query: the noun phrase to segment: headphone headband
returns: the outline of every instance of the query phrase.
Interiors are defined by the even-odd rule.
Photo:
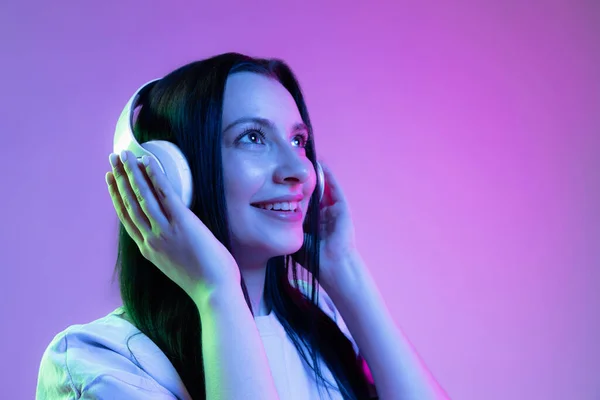
[[[116,125],[113,147],[113,152],[119,154],[124,150],[131,151],[137,158],[150,154],[137,141],[133,133],[133,118],[135,109],[138,107],[140,98],[144,96],[154,85],[154,84],[161,79],[155,79],[146,83],[137,90],[131,97],[122,111]]]

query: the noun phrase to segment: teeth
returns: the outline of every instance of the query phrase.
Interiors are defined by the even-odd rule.
[[[298,202],[293,201],[295,202],[282,202],[266,204],[258,204],[257,207],[269,210],[295,211],[298,207]]]

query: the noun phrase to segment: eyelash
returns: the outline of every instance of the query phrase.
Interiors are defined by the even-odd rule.
[[[244,130],[242,134],[238,137],[237,142],[241,141],[241,139],[248,135],[250,133],[258,133],[262,140],[266,139],[266,135],[264,131],[261,127],[252,127]],[[254,144],[256,143],[252,143],[250,144]]]
[[[252,127],[244,130],[242,134],[237,138],[236,142],[240,142],[242,138],[246,136],[250,133],[258,133],[262,140],[266,139],[266,135],[262,127]],[[301,137],[303,142],[299,147],[304,148],[305,148],[308,143],[309,139],[308,140],[308,135],[303,134],[299,134],[294,137]],[[253,144],[257,144],[255,143],[250,143]]]

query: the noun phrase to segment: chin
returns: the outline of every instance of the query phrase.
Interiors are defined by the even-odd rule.
[[[304,235],[301,229],[299,232],[292,231],[286,232],[264,232],[243,237],[237,236],[232,236],[232,242],[234,253],[236,256],[259,262],[268,260],[274,257],[289,255],[293,254],[300,250],[304,242]]]
[[[279,238],[269,242],[268,246],[270,251],[273,255],[273,257],[277,256],[290,255],[296,253],[302,247],[303,243],[303,235],[298,238],[292,238],[284,240],[288,238],[279,237]]]

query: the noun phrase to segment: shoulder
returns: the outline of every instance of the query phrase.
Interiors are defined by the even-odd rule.
[[[177,374],[167,358],[153,342],[130,323],[121,318],[122,308],[119,308],[106,316],[86,324],[72,325],[56,335],[44,351],[40,365],[37,388],[37,399],[60,399],[86,395],[97,399],[110,398],[118,393],[120,397],[139,398],[152,394],[158,398],[173,398],[172,393],[159,383],[170,378],[165,372],[170,368]]]
[[[317,286],[316,290],[318,298],[318,306],[328,315],[335,321],[337,320],[339,314],[335,305],[329,296],[321,286],[317,282]],[[309,281],[299,279],[294,282],[292,280],[292,285],[297,286],[300,292],[306,297],[310,299],[313,287],[311,282]]]
[[[342,332],[351,342],[354,348],[356,354],[358,354],[359,350],[357,345],[339,311],[331,298],[321,286],[317,284],[318,302],[318,307],[329,316],[338,326]],[[310,299],[312,291],[312,283],[301,279],[296,281],[298,288],[304,296]]]

